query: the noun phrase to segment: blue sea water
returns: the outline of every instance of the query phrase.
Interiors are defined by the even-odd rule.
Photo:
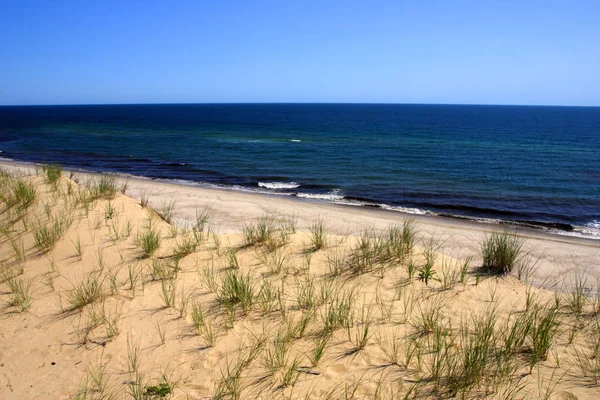
[[[123,105],[0,107],[0,156],[16,160],[61,164],[66,167],[118,172],[154,178],[170,179],[319,199],[346,204],[375,206],[412,212],[515,221],[567,230],[600,230],[600,107],[544,107],[522,106],[324,104],[188,104],[182,105]]]

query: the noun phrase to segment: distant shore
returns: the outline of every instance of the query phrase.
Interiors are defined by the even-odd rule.
[[[171,201],[176,202],[176,213],[175,222],[182,224],[194,220],[198,208],[208,208],[212,210],[213,218],[220,233],[239,232],[244,223],[269,214],[293,216],[301,227],[307,227],[315,220],[322,219],[329,231],[339,234],[357,233],[365,229],[384,229],[391,224],[398,223],[410,218],[414,220],[421,234],[426,237],[433,237],[442,242],[446,253],[462,257],[468,254],[478,254],[481,241],[488,233],[506,228],[499,224],[430,215],[416,215],[376,208],[333,204],[313,199],[257,193],[180,184],[176,182],[137,177],[132,177],[115,174],[116,179],[127,183],[127,194],[139,200],[142,194],[149,197],[149,204],[156,209]],[[536,265],[539,284],[549,285],[577,271],[583,271],[590,279],[590,285],[600,279],[600,273],[596,266],[600,256],[600,240],[555,234],[536,229],[520,226],[509,227],[528,239],[527,246],[539,260]],[[32,171],[39,165],[9,160],[0,160],[0,166],[27,171]],[[93,172],[73,171],[74,176],[85,180],[97,174]]]

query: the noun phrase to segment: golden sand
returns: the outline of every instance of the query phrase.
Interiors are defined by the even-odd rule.
[[[600,332],[597,300],[592,296],[577,296],[595,288],[600,245],[593,241],[519,230],[525,241],[522,267],[508,276],[491,276],[481,269],[480,244],[495,226],[427,217],[410,218],[400,213],[362,209],[239,192],[183,186],[138,179],[116,180],[117,192],[97,190],[101,177],[86,174],[64,175],[52,185],[39,168],[5,165],[16,178],[5,172],[1,178],[5,200],[18,180],[35,188],[35,201],[27,206],[1,202],[0,274],[0,399],[118,398],[221,398],[381,398],[524,398],[599,399]],[[390,251],[390,227],[415,234],[412,244]],[[151,242],[152,234],[160,238],[157,250],[143,252],[143,238]],[[323,225],[324,247],[315,246],[315,233]],[[426,284],[423,278],[429,266],[434,273]]]

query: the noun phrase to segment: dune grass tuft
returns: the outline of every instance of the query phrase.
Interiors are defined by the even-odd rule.
[[[314,252],[322,249],[326,246],[327,242],[327,236],[324,230],[323,220],[319,219],[318,221],[312,223],[310,227],[310,245],[311,243],[310,251]]]
[[[19,210],[25,210],[34,203],[36,196],[36,191],[34,186],[31,182],[27,182],[19,178],[14,178],[8,182],[10,189],[4,190],[0,198],[1,201],[5,203],[8,208],[15,207]]]
[[[44,172],[46,182],[52,185],[56,185],[58,181],[62,175],[62,169],[60,165],[52,164],[54,165],[44,165],[43,168],[43,174]]]
[[[9,302],[8,306],[12,306],[16,307],[19,312],[27,311],[30,307],[33,301],[31,286],[32,286],[32,280],[27,280],[21,277],[15,277],[8,280],[7,283],[10,289],[11,293],[11,298]]]
[[[135,240],[135,244],[143,250],[145,257],[149,257],[159,248],[160,244],[160,236],[157,230],[151,228],[144,231],[146,232],[139,233]]]
[[[501,274],[508,274],[516,267],[521,260],[523,247],[525,239],[507,230],[493,232],[484,239],[481,245],[481,250],[483,261],[483,267],[494,273]]]
[[[243,311],[248,311],[254,302],[254,286],[249,274],[243,275],[235,271],[229,271],[222,280],[217,296],[217,301],[224,306],[235,306],[239,305]]]
[[[91,201],[95,200],[100,199],[110,200],[114,198],[118,191],[118,187],[115,178],[107,175],[102,175],[97,179],[89,184],[88,188]]]
[[[38,226],[34,231],[34,238],[35,244],[42,252],[46,252],[52,249],[72,222],[72,217],[62,214],[61,215],[53,218],[49,224]]]
[[[66,295],[66,300],[71,306],[67,311],[80,310],[87,305],[99,301],[103,296],[103,290],[102,283],[97,276],[90,274],[80,282],[73,284],[71,288]]]

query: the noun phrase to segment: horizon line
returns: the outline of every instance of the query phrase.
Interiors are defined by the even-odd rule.
[[[494,106],[517,107],[553,107],[596,108],[600,107],[600,105],[567,105],[545,104],[526,104],[476,103],[433,103],[387,102],[146,102],[136,102],[132,103],[53,103],[31,104],[0,104],[0,107],[50,107],[73,106],[131,106],[154,105],[400,105],[441,106]]]

